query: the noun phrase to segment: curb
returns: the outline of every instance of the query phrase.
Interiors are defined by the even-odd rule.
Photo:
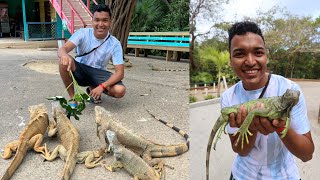
[[[210,105],[220,103],[220,98],[216,98],[214,99],[208,100],[197,102],[196,102],[189,104],[189,108],[194,108]]]

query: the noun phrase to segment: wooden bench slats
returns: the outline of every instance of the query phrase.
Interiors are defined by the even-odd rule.
[[[190,36],[189,32],[130,32],[129,35],[127,43],[127,48],[134,48],[135,50],[135,56],[138,57],[139,55],[139,49],[149,49],[166,50],[167,52],[166,59],[167,61],[171,59],[172,54],[173,54],[173,58],[178,61],[180,60],[181,52],[189,52],[189,44],[190,40],[189,36]],[[147,55],[145,52],[145,56]],[[171,52],[173,51],[174,53]]]
[[[149,40],[164,41],[184,41],[189,42],[189,37],[167,37],[155,36],[149,37],[151,36],[130,36],[129,35],[128,40]]]
[[[130,44],[143,45],[147,45],[162,46],[170,46],[185,47],[189,47],[189,43],[182,43],[166,42],[158,42],[152,41],[148,42],[142,41],[128,41],[127,45],[128,44],[129,45]]]

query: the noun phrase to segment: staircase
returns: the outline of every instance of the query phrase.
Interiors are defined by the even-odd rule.
[[[50,0],[51,3],[62,20],[64,22],[65,22],[68,29],[71,34],[72,34],[77,30],[81,28],[90,27],[92,27],[92,16],[93,16],[89,9],[82,1],[83,0]],[[90,1],[86,1],[89,3],[90,5]]]

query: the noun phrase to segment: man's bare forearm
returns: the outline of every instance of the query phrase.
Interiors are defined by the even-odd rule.
[[[312,159],[312,155],[314,151],[314,144],[311,137],[311,133],[309,132],[305,134],[299,134],[290,128],[287,133],[285,137],[281,139],[284,144],[291,153],[304,162],[308,161]],[[282,136],[279,134],[278,132],[279,136]]]

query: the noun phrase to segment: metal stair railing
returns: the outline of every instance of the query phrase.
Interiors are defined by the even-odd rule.
[[[67,27],[70,33],[73,34],[75,30],[74,17],[75,14],[80,20],[83,26],[81,26],[85,28],[87,25],[76,9],[75,9],[70,1],[71,0],[65,0],[71,11],[71,19],[68,18],[63,10],[63,6],[62,1],[64,0],[60,0],[60,2],[59,4],[57,0],[50,0],[51,3],[57,12],[61,19],[66,21],[67,23]],[[81,3],[89,15],[92,17],[92,14],[89,9],[90,9],[90,0],[87,0],[87,6],[80,0],[79,2]],[[98,3],[94,0],[92,1],[96,4]]]

